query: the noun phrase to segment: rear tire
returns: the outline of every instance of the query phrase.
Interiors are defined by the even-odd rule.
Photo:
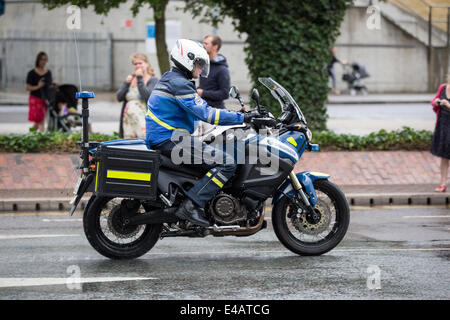
[[[117,215],[119,211],[117,211],[120,206],[120,202],[114,201],[118,198],[113,198],[97,197],[94,198],[84,212],[83,223],[85,234],[92,247],[104,256],[113,259],[132,259],[137,258],[145,254],[155,245],[159,238],[162,228],[162,224],[146,225],[141,225],[133,227],[128,227],[124,230],[119,230],[117,226],[120,221],[121,217]]]
[[[350,219],[350,211],[348,203],[344,194],[335,184],[327,180],[315,180],[314,185],[318,198],[315,209],[320,215],[320,221],[313,222],[306,219],[304,211],[300,217],[296,216],[300,209],[293,203],[291,199],[285,196],[274,206],[272,217],[273,228],[277,237],[284,246],[296,254],[308,256],[313,255],[321,255],[331,250],[338,245],[345,235],[349,225]]]

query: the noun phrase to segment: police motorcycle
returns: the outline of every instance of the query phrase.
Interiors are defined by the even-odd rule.
[[[88,108],[88,99],[94,97],[93,93],[85,92],[78,93],[77,98],[82,98],[83,130],[81,146],[82,174],[74,190],[75,195],[70,213],[74,212],[85,192],[93,192],[84,210],[83,220],[84,232],[90,244],[101,254],[112,259],[132,259],[141,256],[150,250],[158,240],[168,237],[243,236],[251,236],[267,227],[265,216],[266,201],[270,198],[272,207],[271,218],[276,236],[286,248],[299,255],[321,255],[333,249],[345,236],[350,220],[349,205],[343,192],[332,182],[328,174],[306,171],[295,174],[294,167],[305,151],[318,151],[318,145],[310,143],[312,136],[303,113],[291,96],[282,86],[270,78],[258,79],[279,103],[282,111],[277,120],[259,104],[259,95],[255,88],[251,98],[256,102],[257,111],[250,124],[236,126],[204,140],[213,143],[222,138],[245,151],[237,154],[245,161],[239,161],[236,173],[209,202],[205,209],[206,219],[210,220],[210,227],[201,227],[176,217],[175,212],[185,197],[186,193],[208,170],[185,165],[177,165],[158,151],[148,149],[143,139],[116,140],[99,143],[89,141],[87,128]],[[258,156],[250,160],[252,146],[267,153],[271,161],[262,162]],[[230,91],[231,96],[240,100],[239,91],[233,86]]]

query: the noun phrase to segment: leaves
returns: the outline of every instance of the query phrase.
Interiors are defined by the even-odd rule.
[[[75,133],[71,134],[59,132],[42,132],[30,131],[29,133],[21,135],[19,134],[11,134],[3,136],[0,136],[0,151],[15,152],[27,153],[28,152],[44,152],[48,151],[57,152],[74,152],[79,151],[79,147],[75,143],[81,140],[81,133]],[[118,139],[118,135],[116,132],[114,135],[96,134],[90,135],[90,140],[99,142]]]
[[[236,30],[242,35],[247,35],[245,50],[247,56],[245,60],[248,66],[252,83],[260,91],[262,104],[268,106],[272,113],[278,114],[279,107],[268,92],[256,81],[260,77],[269,76],[284,86],[299,104],[304,112],[310,126],[315,129],[321,130],[325,129],[327,117],[325,103],[328,92],[328,76],[326,68],[331,58],[330,50],[339,33],[339,28],[345,12],[351,1],[347,0],[321,0],[281,1],[261,0],[257,1],[239,0],[186,0],[185,11],[190,11],[193,16],[202,16],[204,21],[216,25],[226,17],[231,17]],[[219,14],[215,16],[213,10],[218,10]]]
[[[321,146],[322,150],[332,151],[334,150],[355,151],[370,150],[368,151],[385,150],[429,150],[431,146],[431,142],[433,133],[431,131],[423,130],[417,131],[411,128],[405,126],[398,130],[389,132],[383,129],[365,136],[360,136],[348,134],[336,134],[331,131],[321,131],[313,132],[313,141]]]
[[[317,131],[313,132],[313,142],[320,145],[321,150],[328,151],[360,151],[365,150],[369,151],[384,150],[429,150],[431,145],[432,135],[431,131],[422,130],[418,131],[404,126],[402,129],[389,132],[383,129],[365,136],[360,136],[348,134],[337,134],[331,131]],[[70,134],[58,132],[36,132],[34,131],[24,135],[12,134],[4,136],[0,136],[0,151],[13,152],[78,152],[79,148],[75,143],[81,140],[81,133]],[[95,134],[90,135],[90,140],[99,142],[118,139],[118,133],[113,134],[115,135]]]

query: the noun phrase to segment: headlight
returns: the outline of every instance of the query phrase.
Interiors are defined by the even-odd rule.
[[[308,130],[307,128],[306,133],[307,137],[310,142],[312,139],[312,133],[309,128]]]

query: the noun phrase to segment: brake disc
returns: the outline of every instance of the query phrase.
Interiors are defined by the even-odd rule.
[[[126,218],[122,216],[121,210],[121,206],[120,204],[113,207],[108,215],[107,222],[109,231],[117,237],[123,239],[132,238],[138,233],[140,229],[138,225],[134,226],[129,226],[123,227],[123,219]]]
[[[316,215],[321,215],[317,219],[313,219],[306,214],[307,210],[303,210],[303,213],[299,216],[294,214],[291,218],[294,226],[299,232],[309,235],[317,235],[325,231],[329,227],[331,220],[331,211],[328,205],[323,201],[319,199],[316,204],[314,208]]]

